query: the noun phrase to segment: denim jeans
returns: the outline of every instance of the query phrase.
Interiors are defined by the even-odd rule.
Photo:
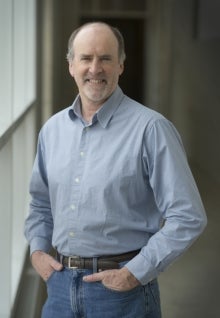
[[[105,287],[101,282],[89,283],[83,282],[82,277],[93,272],[90,270],[80,270],[64,268],[61,272],[53,272],[48,281],[47,282],[47,287],[48,297],[42,311],[42,318],[161,318],[159,292],[157,280],[154,280],[144,286],[139,286],[130,291],[122,292],[111,290]]]

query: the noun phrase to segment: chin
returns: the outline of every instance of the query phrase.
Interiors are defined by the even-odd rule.
[[[95,94],[93,95],[87,95],[87,96],[92,102],[99,103],[104,103],[108,97],[110,95],[99,95]]]

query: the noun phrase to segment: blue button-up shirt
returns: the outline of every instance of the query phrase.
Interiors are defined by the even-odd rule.
[[[43,127],[39,135],[38,149],[33,169],[30,187],[31,196],[30,213],[26,221],[25,232],[32,252],[38,250],[49,251],[52,245],[63,255],[79,255],[85,257],[101,256],[111,254],[119,254],[134,250],[141,249],[140,253],[125,266],[144,284],[155,277],[179,256],[199,235],[206,224],[206,217],[198,191],[187,162],[186,156],[178,133],[171,123],[160,114],[138,103],[124,95],[118,86],[115,91],[94,116],[91,123],[87,124],[83,121],[80,110],[80,97],[78,96],[71,107],[65,109],[51,117]]]

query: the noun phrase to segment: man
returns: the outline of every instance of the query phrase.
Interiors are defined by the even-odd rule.
[[[84,25],[75,31],[70,38],[68,52],[69,72],[76,82],[79,93],[72,106],[53,116],[44,126],[39,135],[38,149],[33,171],[30,187],[32,198],[29,215],[26,221],[25,232],[30,245],[32,265],[47,283],[48,297],[43,309],[42,318],[66,318],[76,317],[99,318],[160,318],[161,314],[157,276],[163,271],[187,249],[202,232],[206,224],[206,217],[198,191],[188,165],[180,138],[172,124],[161,115],[125,96],[118,85],[119,76],[123,73],[125,56],[123,39],[119,31],[104,23],[95,22]],[[52,246],[57,252],[56,259],[48,254]]]

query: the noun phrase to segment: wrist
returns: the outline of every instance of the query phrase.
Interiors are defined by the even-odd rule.
[[[126,280],[131,284],[134,286],[135,284],[136,286],[140,284],[140,283],[134,275],[125,267],[124,267],[120,269],[121,273]]]
[[[40,250],[35,250],[35,252],[34,250],[30,256],[30,257],[32,263],[33,259],[39,258],[40,257],[44,254],[46,253]]]

